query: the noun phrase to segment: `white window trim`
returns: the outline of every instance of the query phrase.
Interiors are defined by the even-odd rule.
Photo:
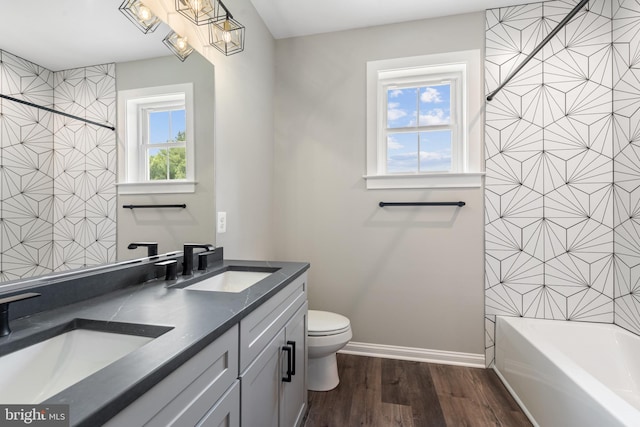
[[[195,137],[193,83],[179,84],[118,91],[118,132],[119,136],[118,147],[118,178],[117,188],[119,194],[152,194],[175,193],[195,193]],[[182,180],[145,181],[140,178],[140,173],[145,172],[140,170],[139,155],[141,132],[139,121],[139,114],[140,106],[149,101],[158,102],[174,100],[184,95],[185,99],[186,127],[187,142],[186,163],[186,179]]]
[[[455,52],[367,62],[367,168],[365,177],[367,189],[422,188],[458,188],[481,187],[484,174],[482,170],[482,127],[483,119],[481,73],[481,56],[479,50]],[[379,124],[384,123],[379,116],[380,106],[386,97],[384,89],[385,84],[390,79],[404,79],[410,81],[412,76],[426,72],[436,75],[442,73],[462,73],[462,95],[467,110],[458,113],[462,132],[461,147],[451,148],[462,151],[462,156],[458,156],[459,164],[449,173],[386,174],[386,144],[383,137],[384,131]]]

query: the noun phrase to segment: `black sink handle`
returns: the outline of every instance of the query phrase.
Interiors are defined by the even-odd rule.
[[[173,259],[172,260],[168,260],[160,262],[153,264],[156,266],[165,267],[165,280],[169,281],[170,280],[177,280],[177,260]]]
[[[37,297],[41,295],[40,293],[34,293],[29,293],[19,294],[4,298],[0,298],[0,337],[6,336],[10,334],[11,330],[9,326],[9,304],[15,302],[32,298]]]

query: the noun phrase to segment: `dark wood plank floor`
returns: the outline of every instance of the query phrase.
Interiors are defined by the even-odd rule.
[[[496,375],[492,370],[338,354],[338,363],[341,382],[337,388],[328,392],[309,392],[309,407],[305,427],[345,427],[366,426],[385,427],[389,426],[416,427],[468,427],[497,426],[509,427],[532,426]]]

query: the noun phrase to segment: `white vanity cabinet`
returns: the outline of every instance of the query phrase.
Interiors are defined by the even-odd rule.
[[[174,426],[178,427],[191,426],[225,425],[231,427],[239,426],[238,340],[238,325],[237,324],[198,353],[107,422],[105,426],[113,427],[132,426]]]
[[[240,348],[241,422],[243,427],[292,427],[301,425],[307,403],[306,375],[307,359],[307,319],[306,274],[304,274],[246,317],[240,323]]]
[[[110,427],[133,426],[169,426],[184,427],[188,426],[265,427],[271,426],[294,427],[300,426],[307,406],[306,370],[307,366],[307,276],[305,272],[258,307],[239,322],[110,420],[105,425]]]

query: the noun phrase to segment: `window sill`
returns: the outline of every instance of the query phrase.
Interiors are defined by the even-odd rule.
[[[168,181],[160,181],[158,182],[117,183],[118,194],[124,195],[135,194],[159,194],[182,193],[194,193],[196,182],[192,181],[178,181],[174,182]]]
[[[364,175],[367,190],[380,189],[413,189],[436,188],[477,188],[481,187],[485,173],[468,172],[470,173],[444,173],[422,174],[404,174],[382,175]]]

